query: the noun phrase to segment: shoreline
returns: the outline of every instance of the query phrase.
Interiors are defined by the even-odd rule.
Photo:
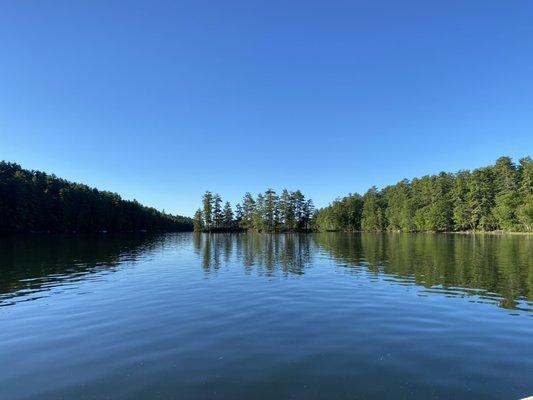
[[[509,231],[414,231],[410,232],[398,231],[372,231],[350,230],[326,230],[324,231],[313,231],[316,233],[372,233],[405,234],[450,234],[473,235],[491,235],[495,236],[506,235],[533,235],[533,231],[531,232]]]
[[[410,232],[396,231],[371,231],[349,230],[322,230],[324,231],[310,230],[282,231],[270,232],[263,232],[254,230],[234,229],[217,229],[215,230],[194,231],[192,230],[153,230],[121,231],[80,232],[64,232],[42,231],[18,232],[0,232],[0,237],[20,235],[43,236],[48,236],[61,235],[68,236],[91,235],[104,235],[125,234],[152,234],[175,233],[193,233],[197,234],[204,233],[212,234],[221,233],[244,233],[267,234],[290,234],[313,233],[329,233],[388,234],[444,234],[467,235],[478,235],[501,236],[511,235],[520,236],[528,236],[533,235],[533,232],[501,231],[417,231]]]

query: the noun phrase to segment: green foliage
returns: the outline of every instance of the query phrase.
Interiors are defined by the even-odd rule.
[[[361,220],[361,228],[365,231],[378,231],[383,230],[385,226],[384,221],[384,209],[380,193],[374,185],[363,197],[363,206]]]
[[[229,202],[226,202],[222,213],[222,222],[213,226],[209,225],[206,219],[204,210],[202,223],[198,222],[196,225],[206,231],[232,231],[238,229],[265,232],[283,232],[311,230],[312,228],[315,211],[313,203],[310,199],[306,200],[304,195],[300,191],[290,192],[284,189],[279,197],[274,190],[269,188],[254,199],[250,193],[246,193],[241,204],[237,204],[234,213]],[[213,197],[214,216],[216,213],[216,199],[222,199],[216,193]],[[204,208],[206,203],[204,194]]]
[[[515,165],[509,157],[500,157],[493,166],[479,168],[473,171],[460,171],[456,174],[446,173],[401,181],[380,191],[373,187],[362,197],[356,194],[335,200],[328,206],[319,210],[315,217],[315,226],[317,230],[374,231],[384,230],[409,232],[416,231],[453,231],[480,230],[533,231],[533,161],[529,156],[521,159],[519,165]]]
[[[203,196],[202,202],[203,204],[203,214],[204,224],[206,228],[210,228],[213,224],[213,197],[211,193],[212,192],[206,191]]]
[[[247,192],[244,197],[242,203],[242,217],[240,223],[240,227],[246,230],[248,229],[252,229],[254,225],[254,217],[256,205],[254,200],[251,194]]]
[[[42,172],[22,169],[20,165],[14,163],[0,162],[0,232],[82,232],[160,230],[192,230],[193,225],[191,219],[159,212],[153,208],[143,206],[136,201],[123,200],[118,194],[98,190],[81,184],[70,182]]]
[[[472,230],[476,228],[472,221],[471,210],[468,203],[468,195],[469,191],[468,187],[468,183],[470,179],[470,171],[459,171],[456,175],[452,190],[453,220],[453,226],[455,230],[460,231]]]
[[[222,206],[222,200],[220,196],[221,195],[215,194],[213,197],[213,221],[216,228],[221,228],[223,225],[223,219]]]
[[[471,211],[471,224],[475,227],[482,230],[489,230],[494,229],[494,217],[492,213],[492,209],[494,206],[494,179],[493,170],[490,166],[474,170],[468,183],[468,193],[467,197],[468,201],[468,205]]]
[[[227,227],[229,227],[233,225],[234,217],[233,210],[232,212],[231,204],[227,201],[226,201],[224,206],[223,213],[223,225]]]
[[[361,230],[361,217],[363,204],[363,200],[361,196],[357,194],[350,194],[343,198],[337,199],[328,207],[318,210],[315,219],[315,225],[316,229],[326,231],[334,231],[338,230],[347,231],[357,231]]]
[[[295,221],[295,213],[293,199],[291,195],[287,189],[283,189],[279,199],[278,209],[280,214],[279,218],[283,221],[283,223],[287,229],[291,230],[296,228]]]
[[[404,180],[396,185],[385,188],[383,192],[384,200],[386,204],[385,215],[387,223],[387,229],[393,231],[414,231],[414,226],[413,219],[414,215],[413,206],[411,200],[411,189],[408,180]]]
[[[193,220],[194,231],[196,232],[200,232],[204,230],[205,227],[204,226],[203,214],[200,208],[195,213]]]
[[[523,204],[518,207],[516,214],[518,222],[519,222],[520,226],[524,227],[524,230],[529,232],[533,231],[533,195],[529,194],[526,198]]]

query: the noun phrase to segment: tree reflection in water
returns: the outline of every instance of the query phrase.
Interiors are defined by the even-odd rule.
[[[207,273],[216,272],[223,263],[240,263],[249,274],[255,269],[260,275],[271,276],[278,270],[285,276],[305,274],[306,269],[316,266],[315,259],[319,254],[323,254],[355,273],[365,270],[372,274],[393,278],[393,282],[404,284],[413,284],[423,287],[426,294],[439,293],[448,296],[476,296],[477,301],[495,303],[504,308],[531,310],[533,297],[533,242],[531,236],[523,235],[416,234],[363,233],[359,234],[339,233],[293,234],[250,234],[194,234],[193,239],[195,251],[201,257],[203,267]]]

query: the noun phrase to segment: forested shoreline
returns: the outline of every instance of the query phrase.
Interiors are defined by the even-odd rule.
[[[54,233],[81,233],[147,231],[192,231],[192,219],[185,217],[171,215],[142,205],[136,201],[123,200],[118,194],[95,189],[83,184],[74,183],[43,172],[23,169],[19,164],[1,161],[0,166],[0,233],[27,233],[31,232]]]
[[[410,180],[406,179],[379,190],[373,185],[364,195],[349,194],[332,202],[329,206],[315,210],[312,200],[306,198],[299,190],[290,192],[285,188],[279,196],[272,188],[254,197],[247,192],[241,203],[237,204],[234,211],[229,201],[224,203],[221,197],[208,191],[203,196],[202,207],[197,210],[194,219],[195,231],[213,232],[230,231],[285,232],[312,231],[353,231],[438,232],[465,232],[480,231],[533,232],[533,162],[530,156],[522,158],[517,165],[508,157],[500,157],[494,165],[478,168],[472,171],[462,170],[456,173],[442,172],[436,175],[428,175]]]
[[[247,192],[235,209],[219,195],[206,191],[202,199],[202,207],[197,210],[193,219],[165,213],[142,205],[136,201],[123,200],[118,194],[95,189],[83,184],[74,183],[40,171],[26,170],[16,163],[0,162],[0,233],[34,232],[113,232],[136,231],[189,231],[218,232],[248,231],[267,232],[349,231],[442,232],[502,231],[507,232],[533,232],[533,161],[530,156],[522,158],[517,165],[508,157],[500,157],[494,165],[451,173],[442,173],[404,180],[378,190],[374,185],[363,195],[355,193],[335,200],[326,207],[316,210],[311,199],[307,199],[300,190],[292,191],[285,189],[278,195],[272,188],[254,197]]]
[[[471,171],[463,170],[456,173],[442,172],[436,175],[428,175],[410,180],[405,179],[395,184],[379,190],[374,186],[363,195],[351,194],[337,199],[328,206],[319,210],[314,217],[314,229],[321,231],[390,231],[413,232],[425,231],[442,232],[490,231],[527,232],[533,231],[533,162],[530,156],[522,158],[517,165],[508,157],[501,157],[491,166],[482,167]]]

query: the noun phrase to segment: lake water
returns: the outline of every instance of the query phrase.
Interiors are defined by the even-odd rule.
[[[155,235],[37,236],[0,237],[0,400],[33,399],[442,399],[516,399],[533,394],[533,236],[490,236],[411,234],[319,234],[285,235],[184,233]]]

